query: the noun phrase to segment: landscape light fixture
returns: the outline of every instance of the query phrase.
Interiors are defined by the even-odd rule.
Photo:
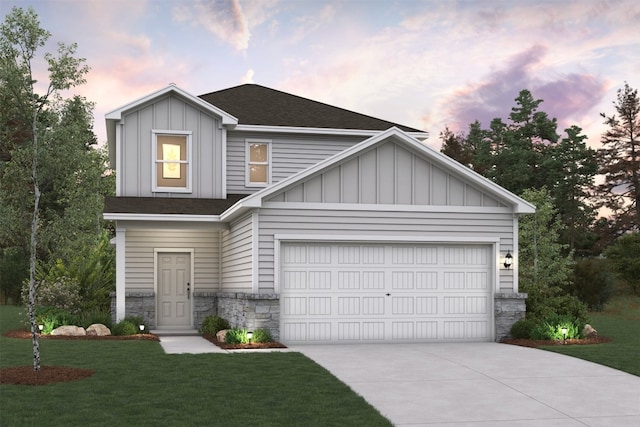
[[[503,264],[506,269],[510,269],[511,266],[513,261],[513,257],[510,252],[511,251],[508,251],[504,259],[504,263]]]
[[[247,333],[247,337],[249,342],[249,344],[251,344],[252,336],[253,338],[253,333],[252,331],[248,331]]]
[[[140,333],[144,333],[145,327],[145,325],[141,324],[139,326]]]
[[[44,325],[43,324],[39,324],[38,327],[40,334],[42,334],[44,327]]]
[[[566,344],[567,329],[568,328],[564,327],[560,330],[562,330],[563,338],[563,344]]]

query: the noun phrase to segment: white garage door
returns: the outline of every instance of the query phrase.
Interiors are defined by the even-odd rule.
[[[323,243],[283,243],[280,252],[281,325],[280,332],[282,341],[287,343],[372,342],[488,341],[492,339],[491,247],[475,245],[430,245]]]

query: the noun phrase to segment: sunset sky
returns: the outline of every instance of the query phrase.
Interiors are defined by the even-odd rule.
[[[102,143],[106,138],[104,114],[173,82],[194,96],[246,83],[255,83],[428,131],[432,148],[440,148],[439,134],[447,125],[454,131],[465,130],[476,118],[487,128],[492,117],[507,117],[520,90],[525,88],[544,101],[540,109],[559,120],[559,132],[572,124],[582,127],[590,145],[597,148],[603,128],[600,113],[612,114],[616,93],[627,81],[632,88],[640,88],[640,3],[636,0],[439,1],[433,0],[360,1],[222,0],[17,0],[0,0],[0,12],[3,18],[13,6],[34,6],[43,28],[53,33],[49,43],[42,52],[55,50],[57,42],[78,43],[77,56],[85,58],[91,69],[85,85],[75,91],[95,103],[95,132]]]

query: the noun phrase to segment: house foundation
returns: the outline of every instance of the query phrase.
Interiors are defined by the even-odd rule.
[[[260,329],[268,329],[275,341],[279,339],[279,326],[280,304],[279,295],[275,294],[236,293],[218,292],[193,292],[193,304],[194,328],[199,328],[206,317],[216,315],[227,320],[232,327],[251,330]],[[155,296],[154,292],[127,292],[125,296],[126,316],[141,316],[150,330],[156,328],[155,321],[156,317]],[[111,303],[112,323],[116,324],[116,300],[115,291],[111,295]]]

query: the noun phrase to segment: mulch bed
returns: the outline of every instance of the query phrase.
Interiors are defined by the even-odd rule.
[[[255,343],[245,344],[231,344],[223,342],[218,341],[214,335],[205,334],[203,337],[212,343],[221,348],[227,350],[250,349],[260,349],[283,348],[287,348],[286,346],[278,342]]]
[[[54,383],[75,381],[90,377],[96,372],[92,370],[60,366],[40,366],[40,371],[35,371],[33,366],[19,366],[0,369],[0,384],[29,385],[33,386],[50,384]]]
[[[542,346],[572,345],[586,345],[607,343],[613,341],[609,338],[604,336],[597,336],[593,337],[580,339],[567,339],[565,344],[560,340],[541,340],[519,339],[506,339],[501,341],[501,343],[536,348]]]
[[[117,336],[112,335],[106,336],[87,335],[79,336],[48,335],[42,335],[38,334],[38,339],[53,340],[136,340],[155,341],[159,341],[159,337],[153,334],[141,334]],[[31,332],[24,330],[13,330],[2,335],[11,338],[31,339],[32,337]]]

